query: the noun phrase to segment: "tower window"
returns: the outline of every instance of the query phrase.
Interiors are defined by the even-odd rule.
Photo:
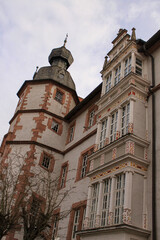
[[[63,93],[61,91],[57,90],[55,98],[55,100],[59,102],[60,103],[62,103],[63,95]]]
[[[51,129],[52,127],[52,131],[53,130],[56,132],[58,132],[59,126],[59,124],[54,121],[52,123]]]
[[[42,164],[42,166],[46,168],[47,170],[49,167],[51,158],[48,156],[44,154]]]

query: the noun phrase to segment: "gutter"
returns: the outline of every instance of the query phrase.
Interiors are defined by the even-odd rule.
[[[154,57],[149,53],[147,49],[150,44],[151,40],[147,41],[149,42],[144,43],[142,47],[139,50],[139,52],[143,52],[143,53],[151,58],[152,77],[152,86],[150,86],[149,93],[148,97],[152,96],[152,239],[157,240],[157,230],[156,213],[156,149],[155,145],[156,141],[156,129],[155,124],[156,126],[155,103],[155,97],[153,89],[155,88],[155,70]]]

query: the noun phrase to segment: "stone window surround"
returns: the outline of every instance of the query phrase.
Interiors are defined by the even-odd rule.
[[[58,87],[57,86],[54,90],[53,95],[53,99],[59,103],[63,105],[65,102],[65,91]],[[58,93],[59,91],[62,95],[62,101],[58,101],[56,98],[57,91]]]
[[[52,224],[51,228],[52,230],[51,229],[52,235],[52,240],[54,235],[55,238],[56,237],[59,235],[57,234],[58,232],[59,219],[57,219],[60,215],[60,208],[59,208],[55,210],[54,213]],[[56,221],[56,226],[55,223],[55,219]]]
[[[97,105],[95,105],[91,106],[88,110],[88,112],[87,112],[85,121],[84,132],[86,131],[96,124],[96,118],[97,118],[95,113],[93,120],[93,123],[90,127],[89,124],[90,116],[91,112],[94,112],[92,111],[96,112],[98,108]]]
[[[72,203],[72,208],[71,208],[72,210],[70,214],[69,222],[68,227],[67,238],[65,239],[70,240],[72,239],[73,228],[74,220],[75,211],[79,209],[80,209],[80,214],[78,227],[78,231],[79,231],[83,228],[82,227],[84,216],[83,217],[84,211],[85,210],[87,201],[85,200],[83,201],[77,202],[73,204]],[[80,240],[80,237],[78,236],[74,239],[76,240]]]
[[[39,208],[41,212],[42,210],[42,213],[45,209],[45,199],[41,196],[38,194],[34,192],[33,192],[32,196],[29,198],[28,202],[28,206],[32,212],[32,208],[31,210],[32,206],[32,204],[35,200],[36,203],[36,200],[39,204]]]
[[[51,117],[53,118],[48,118],[48,122],[47,125],[49,129],[53,132],[58,135],[61,135],[63,130],[63,124],[62,126],[63,121],[62,120],[55,117]],[[52,125],[53,121],[57,123],[58,125],[58,131],[57,132],[52,129]]]
[[[68,131],[67,139],[66,144],[67,144],[73,141],[74,139],[75,130],[76,124],[76,120],[70,124]],[[71,139],[71,135],[72,133],[72,137]],[[73,128],[73,132],[72,130]]]
[[[78,163],[76,178],[75,182],[76,180],[76,182],[80,180],[85,178],[86,177],[85,175],[82,179],[81,175],[82,167],[83,160],[83,156],[88,155],[88,157],[93,153],[94,149],[94,145],[93,145],[89,147],[80,153],[80,155]],[[88,173],[89,169],[89,162],[87,158],[86,174]]]
[[[59,181],[59,189],[62,189],[66,187],[66,184],[68,172],[69,165],[68,161],[64,163],[63,163],[61,167],[61,169]],[[65,172],[65,176],[62,176],[64,169],[66,169]],[[63,186],[62,183],[62,178],[64,182],[63,181]]]
[[[48,153],[44,151],[41,153],[39,164],[41,167],[42,168],[47,171],[49,172],[53,172],[55,161],[53,155]],[[50,159],[49,167],[47,168],[42,165],[43,159],[45,155],[49,157]]]

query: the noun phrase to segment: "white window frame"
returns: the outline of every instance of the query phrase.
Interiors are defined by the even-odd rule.
[[[124,61],[124,77],[130,73],[131,71],[131,67],[132,59],[131,55],[127,57]]]
[[[120,80],[121,74],[121,64],[119,65],[115,68],[115,72],[114,85],[117,85]]]
[[[111,73],[106,77],[106,81],[105,92],[106,94],[111,88],[111,83],[112,77],[112,73]]]
[[[111,117],[111,121],[110,132],[110,142],[112,142],[116,140],[116,136],[117,126],[118,115],[118,111],[117,111],[113,113]]]
[[[110,178],[108,178],[104,180],[103,187],[102,207],[101,218],[101,224],[102,228],[103,226],[107,226],[109,223],[109,213],[110,201],[111,189],[112,179]]]
[[[130,114],[130,103],[127,103],[126,105],[122,107],[122,113],[121,128],[121,134],[122,136],[128,133],[129,118]]]
[[[99,188],[99,183],[96,183],[92,185],[92,191],[91,206],[90,217],[89,226],[90,228],[94,228],[95,224],[96,217],[97,207],[98,202]]]
[[[108,118],[104,120],[103,120],[101,124],[101,128],[100,139],[99,148],[101,148],[105,145],[106,135],[107,130]]]
[[[125,173],[122,173],[116,176],[115,196],[115,200],[114,215],[114,224],[121,224],[123,221],[123,215],[124,203],[125,187]]]

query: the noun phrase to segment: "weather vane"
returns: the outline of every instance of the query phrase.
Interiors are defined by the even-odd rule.
[[[67,42],[68,34],[67,32],[66,37],[64,41],[64,46],[63,44],[64,48]]]

